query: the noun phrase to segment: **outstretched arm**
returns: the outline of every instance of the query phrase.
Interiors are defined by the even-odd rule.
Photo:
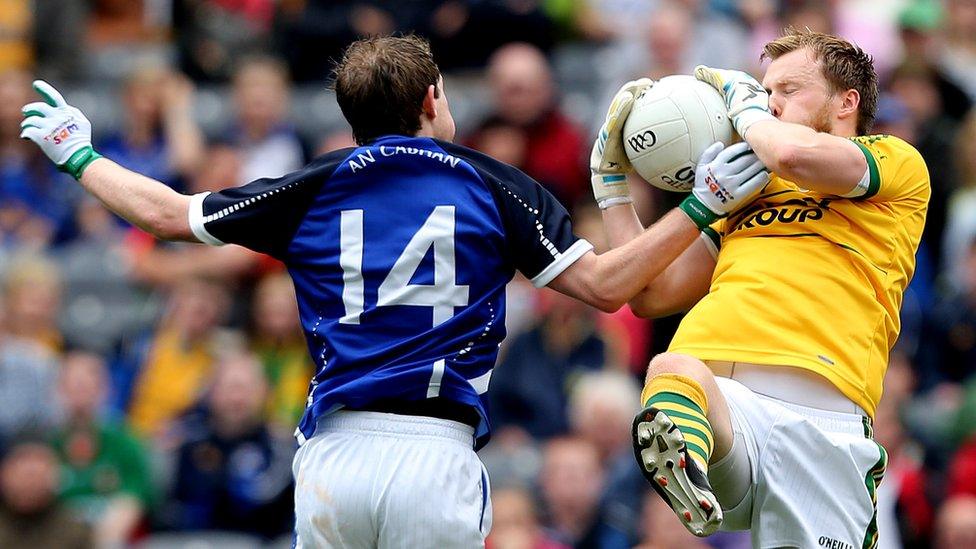
[[[79,179],[80,184],[108,208],[134,225],[160,239],[199,242],[190,229],[188,218],[190,197],[177,192],[160,182],[124,168],[112,161],[104,158],[99,158],[91,163],[84,171]]]
[[[699,229],[687,215],[676,209],[666,215],[654,225],[623,246],[599,255],[589,252],[571,265],[550,283],[549,287],[608,312],[615,311],[647,287],[698,237]]]
[[[657,318],[688,310],[708,293],[716,262],[715,256],[704,239],[709,237],[701,235],[650,284],[629,302],[631,309],[637,316],[645,318]]]
[[[147,232],[162,239],[197,241],[190,229],[188,219],[190,197],[179,194],[160,182],[126,169],[98,154],[91,145],[91,124],[81,111],[67,103],[63,97],[53,86],[42,81],[34,81],[33,88],[45,101],[31,103],[23,107],[24,120],[21,125],[21,137],[33,141],[61,170],[73,176],[88,191],[100,200],[111,210]]]
[[[669,265],[633,298],[629,302],[631,308],[636,315],[646,318],[654,318],[664,316],[688,309],[707,293],[715,265],[714,253],[704,239],[709,238],[702,233],[697,241],[693,240]],[[603,210],[603,222],[611,248],[620,248],[641,235],[644,229],[632,205],[626,204],[611,207]]]

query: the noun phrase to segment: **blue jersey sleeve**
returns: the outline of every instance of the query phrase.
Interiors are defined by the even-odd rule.
[[[504,226],[509,256],[517,269],[537,287],[545,286],[581,257],[594,248],[591,244],[573,233],[570,215],[557,199],[536,181],[518,169],[478,152],[449,143],[439,142],[442,147],[465,159],[485,181],[491,189]]]
[[[213,245],[236,244],[283,259],[291,240],[322,186],[352,149],[345,149],[330,153],[318,159],[305,168],[279,178],[257,180],[241,187],[227,189],[217,192],[205,192],[191,196],[189,223],[193,233],[201,242]]]

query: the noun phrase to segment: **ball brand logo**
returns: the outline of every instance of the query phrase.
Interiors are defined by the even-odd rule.
[[[686,191],[690,190],[689,183],[693,181],[695,176],[695,172],[693,168],[687,166],[680,169],[672,175],[666,174],[660,176],[660,181],[669,187],[677,191]]]
[[[665,174],[660,176],[661,182],[677,191],[685,191],[690,190],[689,183],[695,179],[695,169],[688,166],[680,169],[672,175]]]
[[[675,179],[679,181],[685,182],[693,180],[695,176],[695,170],[691,167],[687,166],[678,170],[675,175]]]
[[[73,120],[68,120],[44,138],[47,141],[52,141],[57,145],[65,141],[71,134],[80,129],[77,123],[73,122]]]
[[[655,133],[651,130],[647,130],[634,135],[627,140],[631,148],[636,152],[641,152],[655,145],[657,140]]]

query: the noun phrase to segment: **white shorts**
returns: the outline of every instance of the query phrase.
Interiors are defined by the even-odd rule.
[[[490,490],[486,471],[473,449],[473,428],[460,423],[441,419],[370,412],[340,411],[320,419],[314,436],[300,447],[295,457],[293,468],[296,480],[295,502],[297,547],[359,549],[414,548],[463,549],[482,547],[491,524]]]
[[[813,548],[850,549],[873,546],[877,541],[876,510],[876,489],[882,478],[887,458],[881,446],[872,439],[870,423],[861,415],[821,410],[793,404],[758,394],[733,379],[717,377],[716,382],[728,402],[734,434],[734,447],[727,457],[710,466],[710,474],[731,471],[738,475],[750,475],[750,487],[740,501],[727,501],[729,494],[723,494],[719,482],[713,487],[725,513],[722,530],[751,530],[753,546],[759,548]]]

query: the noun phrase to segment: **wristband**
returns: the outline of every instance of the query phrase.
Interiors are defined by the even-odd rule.
[[[690,194],[680,203],[679,207],[695,224],[701,230],[709,226],[713,223],[720,217],[704,205],[694,194]]]
[[[733,121],[736,131],[744,141],[745,135],[749,128],[755,123],[767,120],[775,120],[775,117],[769,111],[758,106],[752,106],[744,109],[738,113],[733,117]]]
[[[58,166],[59,170],[72,176],[75,180],[79,180],[84,170],[95,160],[103,157],[98,153],[89,144],[72,154],[66,162]]]
[[[598,205],[601,210],[605,210],[613,206],[629,204],[633,203],[633,199],[629,196],[621,196],[617,197],[612,197],[608,198],[598,201]]]

